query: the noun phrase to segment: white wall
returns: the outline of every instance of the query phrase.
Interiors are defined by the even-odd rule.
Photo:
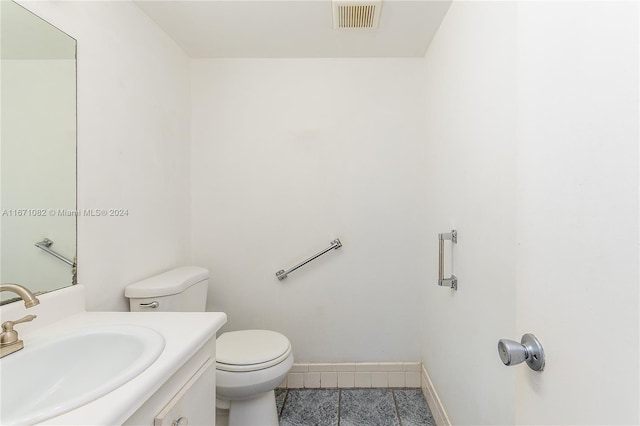
[[[534,374],[526,368],[519,370],[517,424],[640,424],[638,397],[640,352],[638,347],[639,317],[638,295],[639,169],[639,7],[637,2],[525,2],[518,7],[518,102],[517,282],[518,332],[535,332],[545,347],[548,359],[544,374]]]
[[[455,227],[459,232],[459,244],[453,249],[454,271],[460,280],[457,294],[429,286],[425,303],[423,360],[453,424],[638,424],[638,88],[638,3],[629,2],[524,2],[514,3],[454,2],[427,54],[427,129],[432,167],[428,167],[427,190],[439,204],[428,227],[430,235]],[[525,366],[503,367],[495,350],[498,338],[518,339],[528,331],[540,337],[548,357],[544,373],[535,373]],[[436,274],[436,263],[430,263],[430,275]],[[435,244],[428,257],[436,257]]]
[[[423,255],[427,268],[422,313],[422,360],[453,424],[515,424],[515,375],[501,364],[496,351],[497,340],[501,337],[515,338],[515,179],[516,130],[515,126],[516,64],[515,26],[516,10],[512,2],[454,2],[426,54],[426,66],[423,76],[426,86],[427,160],[424,166],[425,196],[432,205],[422,224],[428,246]],[[458,277],[458,292],[437,286],[437,234],[455,228],[458,232],[458,243],[453,249],[453,273]],[[446,257],[450,259],[451,249],[446,249]]]
[[[93,310],[125,310],[129,307],[122,293],[126,284],[149,275],[189,262],[189,209],[190,199],[189,176],[189,121],[190,117],[189,66],[187,56],[145,15],[132,2],[28,2],[24,5],[78,40],[78,209],[128,209],[128,217],[79,217],[78,222],[78,281],[87,284],[87,308]]]
[[[421,59],[371,59],[353,60],[331,59],[267,59],[259,60],[192,60],[192,184],[193,204],[192,235],[194,262],[210,269],[212,276],[207,309],[225,311],[230,318],[226,330],[258,327],[281,331],[291,339],[298,362],[413,360],[419,359],[419,314],[425,307],[417,296],[424,281],[424,236],[420,231],[427,220],[424,209],[428,198],[421,187],[425,152]],[[293,265],[325,247],[338,236],[344,245],[294,272],[283,283],[276,279],[275,272]]]

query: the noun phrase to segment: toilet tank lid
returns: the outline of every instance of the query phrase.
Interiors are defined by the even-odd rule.
[[[209,278],[209,271],[205,268],[193,266],[186,266],[176,268],[160,274],[128,285],[125,290],[125,296],[129,298],[143,298],[167,296],[180,293],[193,285]]]

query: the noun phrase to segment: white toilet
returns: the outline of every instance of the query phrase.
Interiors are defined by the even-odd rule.
[[[289,340],[282,334],[266,330],[245,330],[224,333],[216,339],[216,407],[229,409],[229,426],[278,426],[278,420],[274,390],[285,378],[294,363],[293,354]],[[129,285],[125,290],[125,296],[129,298],[131,312],[178,311],[205,311],[209,274],[208,270],[200,267],[180,267]]]

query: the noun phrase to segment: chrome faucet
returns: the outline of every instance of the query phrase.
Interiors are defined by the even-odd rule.
[[[23,341],[19,339],[18,333],[13,328],[15,324],[17,324],[31,321],[36,318],[36,315],[28,315],[15,321],[7,321],[1,324],[2,329],[2,333],[0,333],[0,358],[20,350],[24,347]],[[5,291],[10,291],[17,294],[24,302],[26,308],[30,308],[39,304],[40,303],[36,296],[28,289],[18,284],[8,284],[10,283],[0,285],[0,292]]]

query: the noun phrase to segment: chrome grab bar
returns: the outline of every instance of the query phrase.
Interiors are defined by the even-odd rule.
[[[438,280],[438,285],[443,286],[449,287],[457,291],[457,280],[456,276],[452,274],[449,278],[444,278],[444,240],[451,240],[453,244],[457,243],[457,230],[453,230],[449,233],[438,233],[439,245],[439,257]]]
[[[305,265],[315,259],[333,249],[336,249],[342,247],[341,241],[337,238],[331,242],[329,247],[323,250],[291,268],[287,271],[283,270],[276,272],[276,277],[280,280],[284,280],[288,275],[290,273]]]
[[[51,255],[73,267],[75,267],[75,262],[49,248],[53,245],[53,241],[47,238],[44,239],[44,240],[36,243],[35,246],[41,249],[47,253]]]

